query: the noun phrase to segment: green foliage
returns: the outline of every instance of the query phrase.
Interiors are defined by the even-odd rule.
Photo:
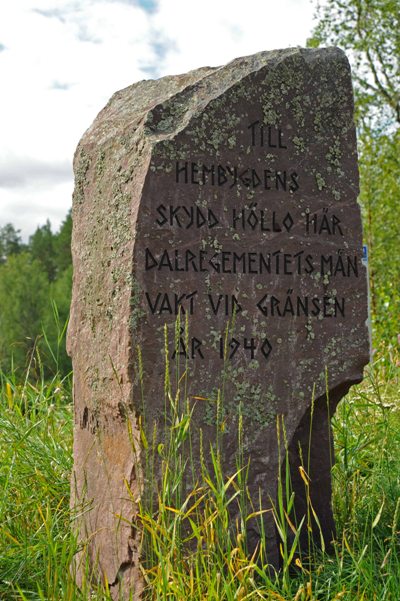
[[[0,448],[1,465],[0,476],[2,495],[1,505],[0,558],[0,598],[19,599],[18,585],[29,599],[39,599],[39,585],[48,598],[58,599],[58,579],[56,567],[60,561],[66,561],[71,558],[70,544],[71,538],[68,532],[70,519],[68,510],[71,434],[70,410],[65,403],[65,393],[62,382],[56,379],[44,387],[30,385],[20,386],[3,375],[2,380],[3,389],[0,418],[2,437]]]
[[[396,532],[400,524],[393,521],[400,501],[400,473],[398,467],[400,447],[400,414],[398,400],[395,392],[400,385],[398,356],[394,356],[388,364],[380,358],[369,372],[363,385],[355,388],[339,406],[333,420],[335,435],[335,451],[336,463],[333,468],[334,490],[334,502],[338,524],[341,529],[347,529],[361,547],[363,543],[363,525],[369,522],[374,523],[374,534],[383,544],[391,541],[393,526]]]
[[[377,138],[371,136],[363,141],[360,161],[361,188],[359,200],[362,208],[365,239],[369,247],[370,259],[369,265],[370,280],[371,305],[375,345],[387,346],[397,346],[397,337],[400,332],[400,221],[397,217],[400,213],[400,129],[391,136],[382,135]]]
[[[25,247],[22,242],[20,235],[20,230],[16,230],[13,225],[9,223],[2,227],[0,227],[0,264],[5,262],[9,256],[19,253],[23,251]]]
[[[47,220],[44,226],[38,227],[33,235],[29,238],[29,248],[31,255],[34,259],[42,264],[43,269],[47,275],[49,281],[54,281],[56,274],[55,249],[54,248],[54,236],[51,230],[51,225],[49,220]]]
[[[72,220],[70,212],[57,233],[53,234],[49,220],[45,225],[38,227],[30,239],[28,245],[23,245],[18,233],[10,223],[0,229],[0,364],[3,369],[9,369],[12,364],[16,370],[23,371],[33,356],[34,362],[36,356],[33,351],[37,345],[41,350],[42,365],[38,365],[38,373],[42,370],[47,376],[60,369],[65,376],[71,369],[71,362],[65,350],[65,328],[68,320],[72,286],[71,239]]]
[[[313,47],[321,45],[336,45],[348,51],[352,65],[356,91],[358,114],[368,129],[379,127],[385,129],[389,121],[400,123],[400,13],[398,0],[327,0],[322,4],[318,4],[317,11],[318,24],[308,45]]]
[[[65,343],[65,330],[69,317],[72,283],[72,265],[68,265],[61,273],[55,282],[50,285],[50,297],[52,305],[52,312],[48,311],[43,324],[43,331],[47,334],[52,351],[55,356],[55,361],[54,363],[63,374],[67,374],[71,369],[71,360],[66,352]]]
[[[69,379],[61,379],[58,375],[46,383],[32,383],[28,373],[23,385],[16,383],[20,380],[14,373],[7,377],[1,372],[0,415],[0,429],[2,434],[0,443],[0,598],[9,601],[84,601],[88,599],[110,601],[109,594],[99,588],[97,596],[84,588],[81,592],[77,588],[70,570],[71,561],[78,548],[73,532],[73,518],[69,505],[69,482],[72,463],[72,425],[71,384]]]
[[[44,270],[47,274],[49,281],[52,282],[61,277],[64,271],[72,265],[71,248],[72,222],[71,211],[69,211],[58,232],[54,234],[51,229],[51,225],[49,220],[42,226],[38,227],[33,235],[29,238],[29,251],[34,259],[38,260],[42,265]]]
[[[39,262],[31,258],[30,254],[24,253],[9,256],[6,263],[0,267],[0,366],[9,368],[12,361],[19,367],[24,368],[29,362],[42,329],[42,323],[44,318],[49,296],[49,284],[46,276]]]
[[[71,248],[72,224],[72,220],[71,209],[62,223],[58,232],[54,237],[55,262],[58,274],[62,274],[66,269],[70,268],[72,263]]]

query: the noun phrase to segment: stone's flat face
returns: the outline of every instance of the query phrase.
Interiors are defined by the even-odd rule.
[[[76,498],[92,497],[94,510],[85,518],[84,529],[94,534],[90,548],[115,586],[128,587],[140,581],[131,528],[120,528],[112,545],[105,546],[110,532],[116,532],[110,505],[134,521],[135,509],[122,493],[124,478],[136,487],[140,466],[127,445],[127,420],[138,440],[136,414],[142,414],[148,432],[164,423],[165,324],[172,382],[187,370],[187,394],[195,406],[193,420],[206,445],[212,444],[223,422],[223,445],[227,476],[235,469],[239,419],[243,420],[244,458],[250,457],[249,490],[256,504],[260,488],[265,506],[275,497],[280,462],[276,434],[277,418],[283,416],[290,453],[299,512],[302,508],[301,482],[296,481],[299,444],[307,453],[310,419],[314,419],[310,455],[314,502],[323,514],[323,532],[328,538],[334,529],[330,507],[330,415],[351,384],[360,381],[369,356],[368,315],[366,267],[363,263],[360,212],[357,202],[358,178],[351,81],[348,62],[338,49],[312,50],[289,49],[239,59],[220,69],[202,69],[180,77],[140,83],[116,94],[85,135],[76,153],[73,250],[75,275],[69,342],[75,369],[75,463]],[[278,562],[274,525],[267,523],[271,562]],[[142,383],[139,377],[137,347],[141,347]],[[111,485],[104,491],[105,473],[113,472]],[[175,335],[178,316],[183,326],[179,337]],[[218,390],[223,390],[223,400],[217,412]],[[100,519],[105,525],[103,533],[95,530]],[[198,451],[198,440],[193,440],[194,457]],[[248,535],[257,544],[256,529]]]
[[[172,138],[155,142],[142,196],[142,206],[138,216],[135,261],[138,298],[143,315],[138,328],[146,372],[156,391],[163,373],[163,361],[158,350],[163,347],[163,323],[170,324],[171,357],[174,352],[173,326],[179,310],[189,319],[189,342],[186,349],[183,335],[179,358],[187,358],[193,392],[213,397],[209,406],[215,406],[215,390],[224,372],[229,382],[225,391],[225,407],[231,421],[241,409],[251,422],[247,435],[265,437],[265,428],[274,423],[277,413],[295,414],[308,405],[314,384],[322,394],[325,389],[325,369],[328,365],[332,388],[366,360],[363,352],[358,365],[356,358],[365,336],[365,270],[361,261],[361,232],[357,194],[357,173],[349,72],[342,56],[334,53],[331,61],[306,60],[299,52],[249,74],[211,102]],[[152,131],[161,132],[174,108],[173,99]],[[229,335],[226,359],[224,353],[225,328],[235,318]],[[151,378],[158,364],[160,377]]]

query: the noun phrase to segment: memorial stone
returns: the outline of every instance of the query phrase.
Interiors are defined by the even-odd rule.
[[[207,454],[217,435],[221,437],[222,459],[227,478],[235,471],[240,420],[244,460],[250,459],[248,488],[256,508],[260,498],[265,509],[276,498],[278,470],[285,457],[284,441],[278,446],[277,423],[284,426],[299,521],[306,510],[304,477],[309,479],[311,497],[327,546],[333,537],[330,470],[332,455],[330,416],[351,385],[360,381],[369,356],[368,309],[366,266],[363,261],[356,146],[350,69],[345,55],[338,49],[295,49],[265,52],[235,60],[224,67],[198,69],[187,74],[137,83],[115,94],[84,135],[76,151],[73,220],[74,283],[68,345],[73,358],[75,410],[73,504],[87,503],[79,521],[79,538],[84,543],[94,573],[107,580],[113,595],[141,596],[140,531],[137,520],[138,500],[146,491],[140,428],[150,437],[156,422],[161,437],[164,420],[165,344],[168,349],[171,382],[184,371],[195,431],[202,432],[203,449]],[[279,566],[279,538],[268,513],[265,522],[270,563]],[[256,522],[248,527],[249,548],[254,548],[260,538]],[[308,474],[300,473],[301,455],[306,458]],[[199,440],[194,437],[192,454],[199,454]],[[223,390],[222,401],[217,403],[218,390]],[[182,329],[174,335],[178,318]]]

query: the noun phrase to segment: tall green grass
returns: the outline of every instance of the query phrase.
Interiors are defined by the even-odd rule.
[[[143,534],[143,571],[147,599],[205,600],[268,599],[274,600],[317,601],[398,601],[400,594],[400,421],[398,358],[393,356],[388,360],[375,362],[363,383],[353,389],[341,403],[333,420],[336,460],[333,470],[333,500],[338,529],[333,556],[315,551],[311,560],[299,554],[297,546],[299,529],[308,527],[307,518],[296,526],[292,512],[293,498],[288,487],[288,477],[283,465],[275,510],[264,515],[265,508],[251,505],[246,489],[246,468],[238,452],[236,473],[223,474],[218,446],[213,450],[211,464],[202,460],[194,488],[187,493],[182,485],[184,469],[190,469],[191,410],[185,399],[185,389],[181,382],[179,389],[166,388],[167,436],[163,444],[143,438],[150,464],[153,456],[161,467],[157,494],[140,508]],[[69,377],[62,380],[56,376],[49,382],[40,377],[34,382],[28,377],[20,383],[13,375],[1,374],[0,419],[0,598],[7,600],[110,600],[107,590],[97,587],[78,591],[69,567],[78,548],[71,525],[75,517],[69,509],[69,476],[72,464],[72,416]],[[274,519],[281,542],[282,568],[278,573],[268,565],[263,539],[253,556],[248,554],[246,546],[246,526],[250,519]],[[232,525],[230,508],[235,504],[241,507],[240,518]],[[281,444],[286,444],[281,426]]]

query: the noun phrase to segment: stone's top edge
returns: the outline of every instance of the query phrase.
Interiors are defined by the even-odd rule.
[[[263,64],[259,67],[265,66],[272,61],[278,60],[297,55],[301,55],[308,61],[318,60],[319,58],[328,59],[347,57],[343,50],[335,46],[313,48],[309,48],[298,46],[293,47],[261,51],[255,54],[238,57],[227,63],[226,66],[244,61],[249,62],[258,62]]]
[[[221,68],[221,66],[213,67],[207,66],[194,69],[185,73],[175,74],[169,74],[159,78],[155,79],[152,78],[140,80],[124,88],[115,92],[110,99],[109,103],[114,98],[140,87],[146,87],[159,86],[159,84],[164,82],[169,84],[175,82],[180,82],[183,80],[191,80],[195,81],[212,72]]]
[[[182,74],[165,76],[159,79],[142,80],[114,93],[108,102],[82,137],[78,147],[95,142],[97,146],[101,146],[122,132],[128,126],[131,134],[140,129],[146,138],[153,143],[175,134],[184,127],[192,115],[201,110],[213,99],[224,93],[231,87],[250,74],[269,67],[273,69],[283,61],[300,56],[310,68],[322,62],[333,62],[340,63],[350,69],[346,54],[339,47],[313,48],[294,47],[290,48],[264,51],[251,55],[236,58],[221,67],[201,67]],[[170,118],[164,121],[161,127],[156,126],[165,110],[171,113]]]
[[[100,145],[117,134],[126,123],[136,124],[135,129],[139,127],[145,115],[158,104],[162,103],[179,93],[189,86],[203,78],[221,67],[202,67],[182,74],[176,75],[168,75],[158,79],[141,80],[115,92],[105,106],[99,113],[92,124],[83,135],[79,143],[79,147],[96,139],[96,143]]]
[[[204,67],[183,74],[175,75],[168,75],[158,79],[147,79],[136,82],[125,88],[118,91],[113,94],[103,111],[115,103],[135,100],[134,113],[141,113],[152,108],[156,103],[165,101],[189,85],[194,83],[219,68],[212,68]],[[133,107],[128,105],[126,108],[132,110]]]
[[[187,125],[191,117],[201,112],[210,101],[215,99],[247,77],[263,70],[272,71],[289,59],[300,57],[310,70],[324,62],[332,64],[339,64],[350,71],[349,63],[345,54],[342,50],[336,47],[309,49],[297,47],[278,50],[264,51],[255,54],[234,59],[224,66],[212,71],[165,101],[153,107],[147,114],[144,124],[146,137],[151,137],[153,142],[157,142],[175,135]]]

